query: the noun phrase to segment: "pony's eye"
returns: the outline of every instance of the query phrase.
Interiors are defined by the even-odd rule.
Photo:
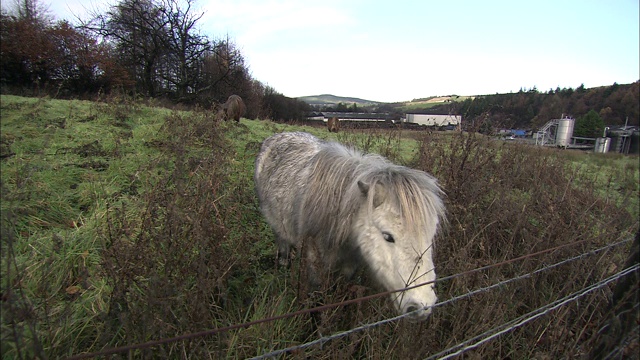
[[[385,241],[392,243],[396,242],[395,241],[394,237],[390,234],[386,232],[383,232],[382,234]]]

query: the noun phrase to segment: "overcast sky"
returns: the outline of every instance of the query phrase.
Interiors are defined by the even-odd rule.
[[[324,94],[357,97],[369,100],[392,102],[439,95],[475,95],[514,92],[535,87],[541,91],[563,87],[593,87],[640,80],[639,0],[549,0],[521,1],[469,0],[437,1],[393,0],[386,1],[340,0],[311,1],[297,0],[197,0],[196,6],[205,14],[200,23],[201,32],[213,39],[229,36],[241,50],[254,78],[291,97]],[[87,8],[104,9],[115,0],[40,0],[51,4],[50,11],[59,19],[72,19],[74,14],[82,16]]]

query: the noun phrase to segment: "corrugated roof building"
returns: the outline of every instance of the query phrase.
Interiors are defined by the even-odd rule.
[[[405,118],[401,120],[403,122],[417,124],[427,126],[447,126],[451,125],[456,126],[460,124],[462,120],[461,115],[447,115],[425,114],[413,114],[407,113]]]

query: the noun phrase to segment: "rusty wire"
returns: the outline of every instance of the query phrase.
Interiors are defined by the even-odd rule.
[[[178,336],[169,338],[165,338],[141,343],[106,349],[100,351],[75,355],[68,358],[70,360],[76,360],[108,355],[139,349],[145,349],[164,344],[208,336],[231,331],[241,329],[260,324],[331,309],[342,306],[359,303],[396,293],[405,291],[437,282],[447,281],[458,277],[501,266],[547,253],[553,252],[567,247],[574,246],[590,241],[590,239],[586,239],[561,245],[500,262],[448,276],[396,290],[382,292],[362,297],[324,305],[252,321]],[[573,259],[592,254],[606,248],[610,248],[631,241],[632,237],[606,246],[598,249],[592,250],[562,262],[563,263]],[[394,321],[403,317],[403,314],[386,320],[385,322]],[[458,299],[462,296],[466,297],[468,294],[464,294],[453,299],[447,300],[447,303]],[[523,277],[521,276],[506,281],[511,281]],[[529,277],[532,273],[523,275]],[[495,284],[488,288],[495,288]],[[436,306],[444,305],[441,303]],[[556,264],[550,266],[558,266]],[[473,291],[470,294],[477,292]]]

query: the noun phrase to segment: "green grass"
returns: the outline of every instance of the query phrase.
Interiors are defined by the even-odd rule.
[[[442,101],[426,102],[437,97],[429,97],[431,98],[422,99],[415,101],[404,103],[405,104],[397,109],[404,112],[409,112],[419,110],[423,110],[431,108],[435,106],[446,104],[444,100]],[[455,95],[451,96],[442,97],[453,102],[461,102],[474,97],[466,96],[460,96]]]
[[[515,147],[464,134],[426,134],[391,130],[343,130],[336,134],[317,128],[243,119],[238,123],[215,123],[207,111],[170,111],[120,99],[103,103],[0,96],[0,124],[2,247],[2,358],[62,357],[201,331],[287,313],[311,306],[296,262],[291,269],[276,269],[273,234],[260,215],[253,185],[253,165],[262,140],[274,133],[284,131],[307,131],[324,139],[335,140],[387,156],[395,162],[432,172],[444,186],[450,222],[447,235],[437,247],[439,274],[452,274],[587,236],[599,245],[638,227],[638,158]],[[478,317],[508,318],[525,306],[532,307],[607,269],[590,264],[544,278],[545,294],[534,295],[514,286],[513,293],[438,311],[425,326],[401,323],[368,331],[304,353],[313,357],[365,357],[372,354],[393,358],[436,352],[451,339],[461,339],[492,324]],[[214,336],[129,353],[133,357],[218,357],[243,358],[318,338],[309,316],[290,318]],[[384,318],[394,312],[384,298],[322,314],[318,326],[327,334]],[[375,292],[366,280],[357,287],[341,282],[324,296],[327,303]],[[587,306],[558,318],[557,323],[569,322],[592,335],[587,318],[601,319],[602,313]],[[499,349],[530,347],[546,333],[529,330],[516,334]],[[478,285],[472,280],[438,285],[440,294],[463,293]],[[597,261],[619,265],[624,259],[624,250]],[[497,317],[491,304],[502,304],[505,312]],[[491,357],[497,352],[485,347],[478,354]],[[425,339],[422,343],[409,340],[415,332]],[[606,302],[605,295],[589,300],[594,304]],[[558,350],[550,345],[544,352],[553,355]],[[495,275],[498,279],[511,275],[508,271]]]
[[[640,162],[637,155],[625,156],[621,154],[611,153],[602,154],[598,153],[584,153],[568,152],[562,155],[573,163],[576,170],[580,172],[580,176],[577,176],[577,184],[586,179],[597,183],[598,195],[604,198],[628,209],[630,213],[637,218],[640,218]]]
[[[3,153],[7,156],[2,162],[2,198],[3,254],[13,254],[2,258],[2,285],[4,290],[12,288],[11,283],[20,282],[19,292],[10,293],[17,305],[12,310],[33,311],[30,316],[17,323],[34,322],[39,334],[13,345],[36,351],[40,345],[44,352],[54,354],[53,349],[87,348],[83,338],[99,329],[95,323],[106,309],[110,288],[100,273],[102,243],[98,234],[104,227],[107,204],[130,203],[136,206],[136,183],[140,180],[138,171],[159,155],[143,145],[147,139],[155,139],[167,110],[146,110],[146,114],[133,107],[122,109],[118,106],[88,102],[22,98],[11,96],[1,96],[2,117],[1,121]],[[16,350],[3,341],[3,353],[10,357],[17,355]],[[7,323],[3,321],[3,335],[7,330]],[[47,339],[40,344],[38,338]],[[154,179],[152,174],[145,181]]]
[[[228,124],[213,128],[229,138],[231,147],[215,156],[215,148],[224,144],[210,142],[206,122],[211,120],[206,113],[189,114],[127,103],[100,103],[2,96],[2,166],[2,205],[3,231],[2,286],[12,299],[6,311],[31,313],[28,317],[2,323],[4,339],[18,327],[23,334],[11,341],[3,341],[1,352],[10,358],[26,354],[71,355],[81,349],[97,349],[105,344],[117,345],[126,338],[121,329],[109,327],[103,320],[114,312],[114,294],[123,285],[143,300],[146,284],[154,279],[149,271],[137,269],[137,264],[120,264],[117,252],[135,251],[145,232],[154,232],[164,225],[155,221],[155,228],[147,228],[143,222],[150,211],[158,212],[154,198],[193,186],[214,186],[211,204],[221,212],[207,220],[222,222],[228,240],[218,245],[240,256],[245,254],[233,240],[247,241],[242,231],[260,221],[253,192],[253,162],[261,141],[275,131],[304,131],[304,127],[279,125],[266,121],[242,121],[240,125]],[[253,236],[252,251],[257,254],[246,259],[231,258],[223,271],[234,271],[234,277],[224,284],[225,290],[237,296],[225,300],[236,316],[222,321],[234,323],[261,316],[262,311],[269,313],[289,311],[295,298],[290,294],[279,294],[278,306],[272,308],[272,303],[245,309],[244,299],[256,298],[270,301],[272,291],[266,294],[272,280],[259,276],[259,268],[244,268],[236,264],[251,259],[264,262],[264,258],[272,259],[274,252],[270,229],[260,222],[261,232]],[[113,263],[138,278],[127,284],[107,268]],[[151,263],[175,261],[167,247],[153,243],[164,257],[146,259]],[[226,180],[212,185],[207,164],[213,165]],[[190,198],[175,193],[172,198],[180,206],[189,206]],[[320,129],[306,129],[319,135],[325,134]],[[131,337],[128,341],[141,341],[147,338]],[[225,278],[231,275],[227,273],[217,275]],[[130,306],[139,300],[128,300]],[[247,281],[255,285],[247,288]]]

